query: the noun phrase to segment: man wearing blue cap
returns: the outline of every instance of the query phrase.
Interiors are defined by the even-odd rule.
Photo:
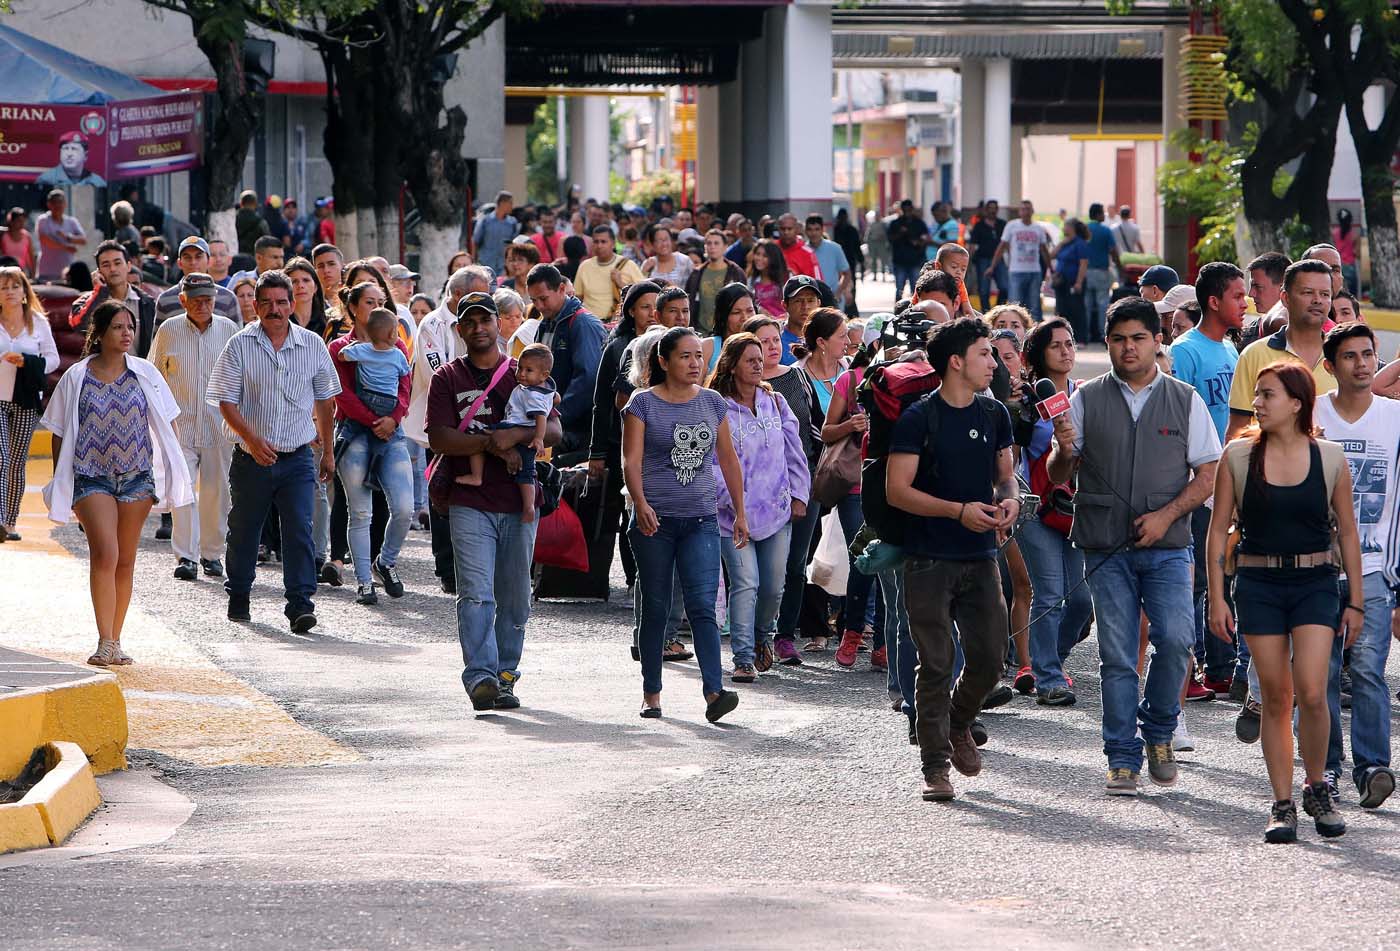
[[[1159,264],[1149,267],[1143,274],[1139,281],[1139,296],[1155,304],[1165,298],[1166,293],[1181,282],[1176,271],[1171,267]]]
[[[192,235],[183,239],[179,246],[177,259],[182,274],[200,273],[209,274],[210,247],[203,237]],[[184,314],[186,310],[180,299],[180,284],[163,291],[155,301],[157,325],[172,317]],[[214,314],[234,321],[237,325],[242,326],[242,317],[238,301],[233,292],[220,285],[214,297]]]

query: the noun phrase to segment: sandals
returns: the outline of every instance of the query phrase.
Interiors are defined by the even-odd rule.
[[[807,644],[803,647],[803,651],[807,653],[826,653],[828,649],[827,637],[816,637],[808,640]]]
[[[767,672],[772,668],[775,659],[774,650],[772,644],[768,642],[760,640],[756,646],[755,651],[755,662],[754,666],[757,671],[761,673]]]
[[[692,659],[695,655],[691,650],[687,649],[682,641],[678,639],[673,639],[667,642],[663,650],[663,661],[684,661]]]
[[[110,639],[99,639],[98,649],[87,659],[87,664],[100,667],[105,667],[122,665],[122,653],[118,641]],[[124,662],[130,664],[130,657]]]

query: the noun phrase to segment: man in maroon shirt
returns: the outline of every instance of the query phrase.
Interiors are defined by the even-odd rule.
[[[815,254],[800,238],[799,224],[794,214],[786,213],[779,217],[778,222],[779,244],[787,264],[790,275],[805,275],[819,280],[823,279]]]
[[[465,346],[465,353],[436,370],[429,385],[425,422],[430,447],[447,470],[436,474],[432,484],[448,486],[445,497],[434,495],[434,505],[446,504],[455,564],[458,630],[465,668],[462,678],[474,710],[519,708],[515,690],[531,596],[531,567],[537,523],[521,521],[522,496],[511,474],[521,466],[516,446],[533,438],[533,430],[523,427],[495,430],[488,427],[504,418],[507,402],[516,384],[513,362],[498,350],[497,309],[489,293],[467,293],[458,304],[456,331]],[[468,455],[486,453],[482,483],[478,486],[456,483],[455,476],[469,472]],[[552,413],[546,428],[545,446],[555,446],[563,435],[557,412]],[[461,426],[473,406],[477,406],[470,426]]]

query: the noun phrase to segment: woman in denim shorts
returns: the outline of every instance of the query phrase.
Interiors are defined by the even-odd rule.
[[[1298,745],[1305,771],[1302,805],[1322,837],[1340,837],[1346,829],[1323,776],[1331,721],[1327,703],[1327,684],[1334,638],[1341,635],[1349,647],[1363,627],[1364,605],[1339,599],[1337,559],[1332,547],[1333,520],[1347,577],[1361,578],[1361,559],[1349,468],[1339,445],[1314,438],[1312,416],[1316,388],[1310,371],[1296,363],[1277,363],[1259,372],[1252,404],[1259,429],[1229,443],[1217,471],[1214,504],[1207,545],[1210,632],[1227,643],[1235,627],[1247,640],[1260,680],[1262,709],[1261,741],[1274,799],[1264,836],[1268,843],[1295,842],[1298,813],[1293,801],[1294,755],[1292,717],[1296,697]],[[1239,536],[1233,615],[1224,593],[1227,534],[1237,511]]]
[[[87,663],[97,666],[119,666],[133,663],[121,648],[120,637],[132,590],[133,573],[141,528],[157,497],[154,470],[159,470],[164,485],[184,485],[168,500],[179,505],[190,501],[189,478],[181,453],[168,451],[175,443],[170,421],[178,414],[174,399],[157,369],[129,353],[135,339],[134,317],[122,303],[106,300],[93,311],[84,352],[91,355],[69,369],[57,387],[43,422],[54,434],[55,478],[45,493],[52,519],[66,522],[70,507],[85,531],[90,553],[90,587],[99,639],[98,647]],[[61,490],[71,484],[71,497]]]

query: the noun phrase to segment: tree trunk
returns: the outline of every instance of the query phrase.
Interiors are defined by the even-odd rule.
[[[229,248],[237,249],[236,210],[231,207],[217,210],[208,209],[204,237],[208,240],[223,240]]]
[[[396,202],[392,204],[380,204],[375,210],[377,224],[380,253],[392,263],[402,263],[403,253],[400,240],[400,218],[399,206]]]
[[[206,205],[211,229],[218,214],[236,207],[238,190],[243,180],[244,165],[253,136],[262,122],[266,97],[250,90],[244,70],[241,39],[217,39],[208,34],[206,17],[190,15],[196,42],[208,60],[216,78],[216,91],[219,107],[211,122],[210,139],[215,147],[206,150],[205,165],[208,183]],[[230,243],[236,248],[236,239]],[[229,237],[234,236],[230,227]]]
[[[1253,218],[1241,215],[1242,225],[1236,237],[1236,246],[1241,267],[1260,254],[1270,251],[1281,251],[1287,252],[1290,242],[1286,226],[1287,222],[1267,217]]]
[[[1362,167],[1362,180],[1371,271],[1371,295],[1374,305],[1382,307],[1400,307],[1400,239],[1397,235],[1397,217],[1394,202],[1394,181],[1387,163]]]
[[[358,224],[359,219],[358,212],[352,207],[346,210],[341,209],[341,199],[337,197],[334,217],[336,237],[336,243],[346,263],[356,260],[360,257],[360,246]],[[353,204],[353,199],[347,199],[345,204]]]
[[[360,206],[356,210],[359,257],[365,258],[380,255],[380,242],[375,211],[374,207]]]
[[[460,228],[455,226],[439,226],[423,221],[418,228],[420,259],[419,270],[422,276],[419,282],[419,288],[441,302],[443,291],[448,277],[447,266],[452,257],[460,248]]]

